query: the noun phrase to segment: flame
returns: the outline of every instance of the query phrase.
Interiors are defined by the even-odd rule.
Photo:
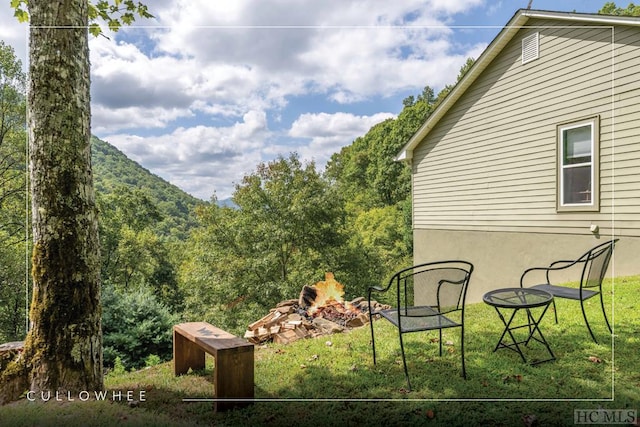
[[[344,286],[335,280],[334,274],[330,272],[325,272],[325,280],[317,282],[313,287],[316,290],[317,294],[312,305],[308,308],[307,312],[312,315],[322,308],[329,306],[342,306],[348,310],[356,311],[357,309],[348,302],[344,302]]]

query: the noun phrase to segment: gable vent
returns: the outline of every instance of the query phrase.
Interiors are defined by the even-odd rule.
[[[539,57],[539,33],[537,32],[522,39],[522,64],[535,60]]]

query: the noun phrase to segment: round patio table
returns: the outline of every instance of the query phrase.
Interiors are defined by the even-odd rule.
[[[520,355],[524,363],[528,363],[520,345],[521,344],[528,345],[531,340],[535,340],[545,346],[551,358],[531,362],[532,365],[556,359],[548,343],[540,330],[539,325],[553,299],[553,295],[548,292],[539,289],[514,287],[493,290],[483,295],[483,301],[487,304],[494,307],[505,327],[503,332],[493,352],[501,348],[511,349]],[[526,323],[513,325],[514,319],[518,311],[523,309],[527,312]],[[519,341],[515,338],[513,331],[524,328],[528,328],[528,335],[526,339]],[[543,308],[540,314],[536,317],[531,309],[539,307]],[[513,310],[507,321],[502,311]],[[511,338],[511,342],[503,341],[507,335]]]

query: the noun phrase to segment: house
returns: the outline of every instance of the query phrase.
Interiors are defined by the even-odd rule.
[[[469,301],[479,301],[486,291],[499,287],[518,286],[521,273],[526,267],[548,265],[552,260],[574,258],[588,249],[614,236],[620,238],[608,274],[618,276],[640,274],[640,18],[529,10],[518,11],[399,153],[398,160],[406,160],[412,168],[414,263],[445,259],[463,259],[473,262],[476,268],[469,294]]]

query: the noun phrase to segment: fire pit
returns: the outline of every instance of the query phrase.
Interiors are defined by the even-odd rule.
[[[312,286],[303,286],[298,299],[287,300],[280,303],[265,316],[257,321],[249,325],[244,337],[255,344],[271,341],[278,343],[289,343],[302,338],[315,337],[340,332],[365,325],[369,320],[368,312],[370,308],[364,297],[360,297],[348,302],[344,300],[344,286],[335,280],[333,273],[326,272],[324,281],[320,281]],[[372,300],[373,309],[388,308]]]

